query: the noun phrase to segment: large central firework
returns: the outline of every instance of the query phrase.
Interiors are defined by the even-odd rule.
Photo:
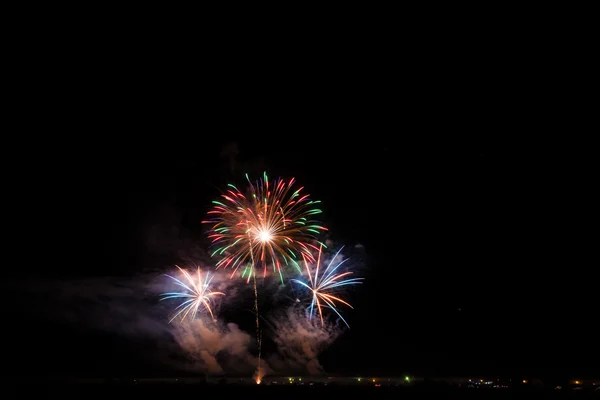
[[[211,256],[222,256],[221,260],[217,262],[217,268],[232,268],[232,278],[242,266],[242,275],[248,279],[260,268],[265,277],[269,269],[278,274],[283,283],[282,266],[291,266],[300,271],[299,261],[304,260],[314,261],[313,250],[318,250],[316,236],[326,229],[315,221],[313,216],[322,212],[315,206],[321,201],[311,201],[308,194],[302,194],[303,187],[294,189],[295,178],[286,180],[278,179],[270,182],[265,172],[263,178],[252,183],[246,173],[249,188],[246,194],[230,183],[226,192],[222,194],[220,201],[213,201],[214,207],[209,213],[209,219],[201,222],[213,225],[208,234],[215,249],[211,251]]]
[[[217,268],[232,268],[232,276],[243,266],[242,278],[246,276],[248,281],[253,277],[254,302],[256,317],[256,332],[258,348],[257,384],[263,373],[261,367],[261,337],[259,320],[258,299],[256,280],[256,269],[261,268],[266,278],[269,264],[283,283],[282,265],[294,266],[300,272],[299,260],[315,261],[311,250],[318,250],[314,243],[320,243],[315,236],[326,229],[313,220],[313,216],[323,212],[315,206],[321,201],[311,201],[308,194],[302,194],[303,187],[294,189],[295,179],[285,180],[279,178],[270,183],[264,172],[263,178],[252,183],[246,173],[246,179],[250,188],[245,192],[240,191],[235,185],[229,184],[220,201],[213,201],[214,207],[209,213],[209,219],[201,222],[213,225],[208,235],[216,249],[211,252],[211,257],[217,255],[223,258],[215,264]]]

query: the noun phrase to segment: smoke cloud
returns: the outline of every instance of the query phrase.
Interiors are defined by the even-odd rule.
[[[299,307],[291,307],[278,317],[273,320],[273,340],[278,348],[278,356],[274,356],[269,359],[269,363],[276,369],[289,370],[299,373],[307,373],[311,375],[319,375],[325,373],[318,358],[322,351],[332,344],[343,331],[341,326],[328,320],[321,322],[320,317],[308,318],[304,309]]]
[[[164,271],[156,269],[133,277],[104,277],[65,281],[46,281],[30,282],[17,288],[17,292],[31,300],[35,308],[24,308],[25,318],[45,318],[89,332],[101,332],[123,338],[143,348],[144,358],[174,370],[212,374],[251,374],[256,371],[258,351],[254,328],[250,323],[245,327],[238,317],[248,315],[252,321],[254,288],[243,279],[230,279],[231,270],[217,270],[202,261],[202,269],[212,274],[212,290],[224,292],[213,305],[214,321],[207,312],[192,320],[176,319],[169,323],[174,309],[181,301],[177,299],[159,301],[160,294],[176,290],[173,280],[166,277],[163,272],[179,276],[179,271],[174,267]],[[263,359],[259,375],[272,374],[306,373],[315,375],[325,373],[318,357],[344,330],[333,312],[326,313],[324,325],[318,315],[311,319],[306,314],[305,307],[310,300],[310,294],[300,286],[289,281],[289,276],[284,285],[272,276],[259,283],[259,309],[262,320],[261,328],[268,343],[263,348]],[[306,270],[292,275],[296,278],[307,282]],[[335,254],[328,250],[321,261],[327,264]],[[163,245],[168,242],[159,234],[155,239]],[[181,264],[181,268],[196,269],[195,265]],[[345,255],[339,253],[336,262],[343,260]],[[175,241],[169,247],[177,248],[181,244]],[[270,348],[272,355],[265,350]]]
[[[249,374],[253,372],[257,363],[257,358],[250,354],[249,350],[254,340],[249,334],[240,330],[236,324],[230,323],[224,325],[219,321],[211,321],[203,318],[189,319],[173,324],[172,335],[179,345],[188,355],[192,362],[192,369],[205,371],[213,374],[234,373],[244,373]]]
[[[193,320],[187,319],[183,321],[177,319],[169,323],[173,308],[179,305],[175,299],[172,303],[158,301],[160,294],[173,289],[171,280],[163,275],[156,274],[152,276],[140,276],[128,279],[118,278],[100,278],[63,282],[39,282],[27,285],[26,292],[30,299],[38,302],[43,309],[31,310],[35,313],[40,312],[58,322],[66,322],[77,329],[113,334],[135,341],[143,340],[152,343],[152,354],[147,354],[148,358],[178,370],[213,374],[232,373],[251,373],[256,367],[256,357],[252,353],[256,346],[255,338],[243,331],[234,323],[226,323],[220,320],[212,320],[209,315],[201,315]],[[214,289],[226,292],[232,305],[239,299],[234,283],[222,274],[215,274],[212,282]],[[215,310],[219,310],[219,304],[215,304]]]

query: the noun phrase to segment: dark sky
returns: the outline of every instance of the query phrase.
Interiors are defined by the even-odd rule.
[[[17,265],[7,266],[7,277],[19,288],[5,317],[14,324],[4,345],[9,349],[20,349],[11,359],[15,373],[105,373],[116,370],[131,375],[169,369],[147,361],[144,339],[135,340],[66,322],[42,305],[47,299],[31,288],[53,279],[67,286],[74,280],[159,273],[179,261],[173,251],[156,254],[147,243],[153,227],[169,227],[171,234],[187,246],[206,245],[200,221],[223,186],[232,180],[241,181],[245,172],[297,178],[315,198],[323,200],[324,220],[335,242],[349,246],[364,245],[364,285],[350,294],[356,310],[346,313],[352,328],[323,353],[320,361],[328,372],[394,374],[409,371],[450,374],[507,372],[515,369],[538,373],[592,374],[597,366],[598,341],[592,317],[597,305],[597,266],[586,257],[589,241],[577,225],[581,216],[570,172],[582,161],[565,149],[552,153],[506,137],[506,132],[532,126],[522,116],[533,114],[510,89],[514,81],[482,66],[475,72],[454,65],[439,73],[432,58],[400,70],[378,59],[382,67],[306,61],[290,72],[285,68],[237,70],[236,65],[215,63],[208,72],[180,60],[185,67],[137,61],[118,68],[113,60],[136,58],[130,54],[106,59],[92,69],[80,68],[65,90],[59,101],[36,117],[35,128],[57,132],[28,145],[17,170],[29,178],[14,178],[24,199],[15,207],[20,247],[13,248]],[[57,83],[42,80],[41,84],[57,91]],[[465,59],[453,52],[454,61]]]

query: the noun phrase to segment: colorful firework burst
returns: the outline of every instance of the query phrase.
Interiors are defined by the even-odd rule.
[[[180,305],[175,308],[175,313],[169,322],[171,322],[180,315],[183,321],[189,314],[191,319],[196,317],[201,307],[207,310],[214,319],[211,303],[213,296],[226,295],[221,292],[212,291],[210,285],[212,278],[208,272],[203,276],[200,268],[197,268],[197,272],[195,277],[181,267],[177,266],[185,278],[185,282],[170,275],[165,275],[176,283],[176,285],[184,289],[182,292],[170,292],[162,294],[160,301],[175,298],[185,299]]]
[[[347,306],[353,308],[349,303],[339,297],[337,292],[341,287],[360,283],[364,278],[346,278],[354,272],[348,271],[340,273],[335,273],[339,268],[347,259],[345,259],[335,265],[334,262],[343,248],[342,246],[330,261],[327,267],[320,273],[322,248],[319,248],[317,262],[313,268],[309,268],[309,264],[305,259],[305,264],[308,277],[308,283],[297,279],[291,280],[310,290],[312,294],[311,302],[307,309],[311,320],[317,309],[322,323],[324,324],[323,310],[321,309],[326,307],[332,309],[349,328],[348,324],[337,309],[339,303]]]
[[[321,201],[311,201],[308,194],[302,194],[303,187],[294,189],[295,178],[288,180],[276,179],[270,183],[265,172],[263,178],[253,184],[246,174],[249,187],[247,195],[230,183],[226,192],[222,194],[222,201],[213,201],[215,207],[208,213],[210,219],[201,222],[213,225],[208,235],[216,249],[212,250],[211,256],[219,255],[223,257],[217,264],[217,268],[233,268],[232,278],[240,266],[244,267],[242,276],[248,276],[248,280],[258,267],[263,268],[263,276],[267,275],[267,266],[271,265],[274,272],[278,273],[283,283],[282,265],[290,265],[302,272],[298,263],[302,258],[314,262],[311,250],[318,250],[314,243],[322,244],[317,240],[317,235],[327,229],[313,220],[313,216],[323,212],[315,206]]]

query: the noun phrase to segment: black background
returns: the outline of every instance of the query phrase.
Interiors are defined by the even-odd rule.
[[[145,240],[149,222],[161,221],[165,208],[176,215],[174,223],[204,244],[200,222],[219,189],[229,181],[267,170],[270,176],[296,177],[314,197],[323,200],[324,218],[336,243],[364,245],[366,284],[352,295],[356,308],[349,317],[352,327],[320,358],[327,371],[343,373],[397,374],[408,370],[443,374],[496,373],[519,370],[529,373],[593,375],[598,349],[593,320],[597,297],[597,268],[588,255],[591,247],[587,191],[594,181],[585,179],[590,163],[587,153],[546,137],[531,141],[528,134],[563,126],[564,119],[551,115],[539,99],[547,89],[540,72],[526,62],[529,53],[505,52],[493,41],[453,45],[440,38],[431,47],[408,39],[400,44],[354,40],[307,49],[295,42],[259,46],[240,38],[231,48],[208,40],[191,49],[188,44],[143,36],[141,41],[112,39],[106,47],[101,37],[66,43],[37,37],[29,61],[22,61],[25,82],[14,103],[30,104],[11,134],[15,138],[6,149],[7,220],[16,222],[10,234],[18,243],[7,250],[6,276],[19,281],[129,275],[170,265],[169,257],[158,260],[149,255]],[[6,319],[13,322],[6,338],[15,374],[112,370],[127,374],[163,370],[142,360],[143,345],[52,321],[52,312],[22,313],[44,300],[20,292],[6,300]],[[237,145],[235,157],[223,150]]]

